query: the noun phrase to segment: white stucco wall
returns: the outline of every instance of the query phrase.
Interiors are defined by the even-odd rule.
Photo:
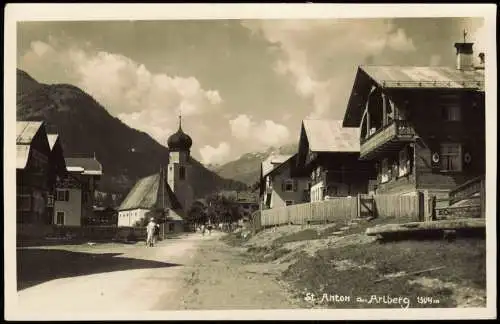
[[[149,210],[147,209],[134,209],[130,210],[120,211],[118,213],[118,227],[127,227],[134,226],[135,223],[143,218]]]
[[[69,191],[69,197],[68,201],[62,201],[56,200],[54,203],[54,211],[53,220],[54,224],[57,224],[57,212],[64,212],[64,225],[71,226],[81,226],[82,220],[82,194],[80,189],[63,189]]]
[[[277,208],[286,206],[286,201],[293,201],[293,204],[299,204],[304,202],[304,191],[307,187],[308,179],[306,178],[296,178],[293,180],[297,181],[297,190],[289,192],[283,191],[282,186],[283,181],[289,179],[293,179],[288,176],[289,171],[283,171],[283,172],[274,176],[272,180],[272,193],[271,197],[270,208]]]

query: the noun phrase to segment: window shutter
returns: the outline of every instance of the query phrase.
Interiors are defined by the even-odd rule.
[[[464,171],[472,169],[474,165],[474,157],[471,151],[471,146],[467,144],[462,144],[462,157],[461,155],[462,163],[462,167]]]
[[[293,191],[296,192],[298,188],[298,182],[295,178],[293,181]]]
[[[282,180],[281,185],[282,190],[284,193],[285,189],[285,180]]]
[[[67,191],[64,191],[65,195],[65,201],[69,201],[69,190],[65,190]]]
[[[437,140],[433,139],[428,141],[428,146],[430,150],[429,163],[430,166],[433,171],[439,171],[441,166],[441,149],[440,144]]]

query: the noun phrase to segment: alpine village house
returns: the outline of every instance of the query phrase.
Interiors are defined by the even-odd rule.
[[[358,68],[343,123],[344,127],[360,127],[360,159],[374,163],[377,174],[376,194],[390,193],[406,195],[418,192],[436,197],[446,199],[450,190],[466,182],[485,174],[485,108],[484,85],[484,53],[479,54],[480,65],[474,66],[472,43],[468,43],[455,43],[457,59],[457,68],[443,67],[380,66],[362,66]]]
[[[297,154],[292,155],[272,155],[261,164],[261,172],[260,189],[261,205],[263,209],[283,207],[295,204],[300,204],[309,200],[307,188],[308,186],[308,179],[302,175],[300,173],[296,166]]]
[[[56,181],[56,177],[64,176],[66,172],[65,167],[65,162],[60,145],[57,140],[49,144],[49,138],[46,131],[45,123],[40,121],[16,121],[16,191],[17,201],[16,205],[17,221],[18,224],[26,224],[43,225],[52,224],[53,214],[53,196],[55,192]]]
[[[157,223],[164,223],[168,226],[164,231],[173,232],[179,232],[184,230],[184,219],[192,204],[194,199],[193,190],[190,181],[190,170],[191,162],[190,149],[192,145],[192,141],[191,137],[183,132],[181,122],[181,117],[179,117],[179,126],[178,131],[169,137],[167,142],[169,150],[169,159],[166,167],[160,166],[159,173],[140,179],[131,190],[118,208],[118,226],[123,227],[135,226],[137,223],[150,217],[154,217]]]
[[[94,215],[93,209],[94,203],[94,194],[96,190],[103,171],[101,163],[94,156],[93,158],[78,157],[65,158],[66,170],[66,176],[62,177],[57,177],[56,186],[56,191],[54,205],[54,217],[53,224],[69,226],[77,226],[88,225],[89,221]]]
[[[17,224],[46,225],[81,226],[84,219],[92,215],[93,198],[97,183],[102,173],[102,166],[95,158],[65,158],[59,134],[48,134],[45,123],[41,121],[16,121],[16,144]]]
[[[322,201],[331,197],[339,197],[354,196],[368,193],[370,180],[377,178],[372,163],[359,160],[359,129],[342,127],[342,120],[317,120],[302,120],[298,152],[296,161],[298,170],[309,178],[310,184],[308,189],[310,202]]]

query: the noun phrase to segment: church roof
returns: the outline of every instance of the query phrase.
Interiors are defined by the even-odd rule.
[[[181,117],[179,117],[179,126],[178,131],[170,136],[167,141],[168,147],[171,151],[189,151],[192,145],[192,140],[190,136],[185,133],[182,129],[181,121]]]
[[[172,210],[178,210],[183,208],[178,199],[166,180],[166,176],[161,172],[141,179],[136,183],[118,208],[119,211],[134,209],[160,209],[168,208]]]

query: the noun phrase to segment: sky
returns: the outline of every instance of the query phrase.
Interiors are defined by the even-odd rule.
[[[463,30],[467,30],[467,40],[473,42],[475,55],[484,50],[489,39],[481,18],[417,18],[365,19],[235,20],[92,21],[20,22],[17,26],[17,66],[41,83],[70,83],[89,93],[113,115],[131,127],[145,132],[165,147],[168,137],[178,129],[178,114],[182,113],[182,129],[193,138],[192,155],[204,164],[222,164],[235,159],[244,153],[264,151],[268,148],[298,142],[301,120],[309,118],[343,119],[357,67],[363,65],[454,66],[456,60],[454,43],[463,40]]]

